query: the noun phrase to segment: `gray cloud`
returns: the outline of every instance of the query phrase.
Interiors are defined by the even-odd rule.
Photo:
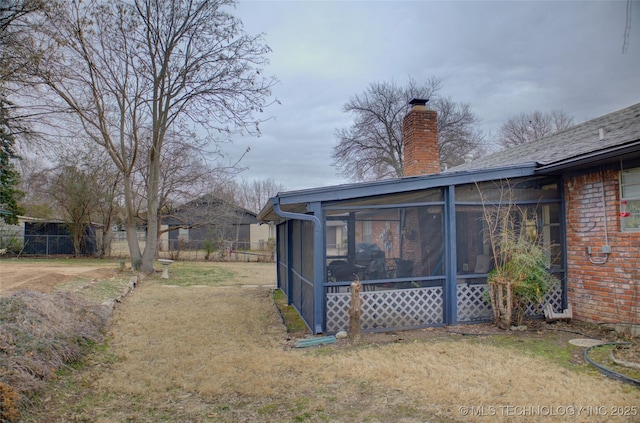
[[[251,145],[251,151],[242,163],[250,168],[240,176],[249,179],[273,178],[291,190],[348,182],[336,175],[330,156],[335,142],[334,130],[349,125],[351,118],[340,110],[351,95],[361,93],[372,81],[393,81],[403,84],[409,75],[419,80],[434,76],[444,80],[443,93],[456,101],[468,103],[481,119],[484,131],[493,134],[501,123],[514,114],[539,110],[561,109],[575,117],[578,122],[640,102],[640,3],[634,2],[629,49],[622,55],[626,1],[581,2],[411,2],[389,1],[375,2],[241,1],[235,10],[249,34],[264,32],[267,43],[273,50],[266,73],[275,75],[281,82],[273,91],[282,104],[268,108],[265,114],[275,118],[262,125],[262,138],[237,137],[226,149],[232,157]]]

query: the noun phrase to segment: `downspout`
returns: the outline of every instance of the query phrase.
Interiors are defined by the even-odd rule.
[[[279,197],[271,198],[274,211],[278,216],[287,219],[311,221],[314,225],[314,279],[313,283],[314,289],[314,319],[312,331],[316,334],[324,332],[324,318],[323,307],[324,303],[323,290],[324,275],[323,250],[324,246],[323,237],[323,227],[322,222],[316,215],[283,211],[280,206]]]

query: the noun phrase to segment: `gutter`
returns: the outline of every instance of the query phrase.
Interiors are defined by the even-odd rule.
[[[272,197],[271,200],[273,207],[274,212],[280,217],[289,219],[300,220],[312,221],[314,224],[314,226],[320,226],[322,221],[316,216],[302,213],[288,212],[283,211],[280,206],[279,197]]]

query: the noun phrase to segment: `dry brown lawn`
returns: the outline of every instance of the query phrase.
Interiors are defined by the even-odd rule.
[[[551,360],[469,337],[443,336],[413,338],[395,334],[395,342],[379,342],[383,335],[304,349],[293,348],[271,298],[271,287],[275,282],[274,264],[254,263],[219,263],[206,265],[221,266],[232,275],[222,284],[186,286],[157,278],[146,279],[115,311],[110,327],[108,346],[97,351],[85,367],[60,377],[58,383],[39,401],[38,410],[23,420],[27,422],[276,422],[483,422],[496,421],[539,422],[544,421],[631,422],[640,420],[640,399],[640,389],[603,377],[584,366],[561,366]],[[627,410],[628,415],[619,417],[611,413]]]

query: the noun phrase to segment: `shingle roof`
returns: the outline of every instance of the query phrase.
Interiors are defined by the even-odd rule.
[[[619,159],[628,155],[630,150],[633,157],[640,157],[640,103],[594,119],[541,139],[496,153],[437,174],[315,188],[296,191],[282,192],[272,199],[284,207],[290,212],[301,213],[308,212],[307,203],[320,201],[324,202],[358,198],[469,183],[487,180],[528,176],[548,172],[545,168],[566,164],[573,167],[595,162],[600,164],[603,158]],[[257,217],[260,221],[278,220],[278,216],[274,211],[271,200],[264,207]],[[603,128],[604,138],[600,140],[599,128]],[[577,164],[576,159],[585,159]]]
[[[628,107],[582,123],[538,140],[507,149],[450,169],[446,172],[465,170],[483,169],[534,162],[543,167],[583,157],[596,157],[600,154],[626,146],[633,148],[636,143],[640,152],[640,103]],[[600,128],[603,132],[603,139],[600,139]]]

